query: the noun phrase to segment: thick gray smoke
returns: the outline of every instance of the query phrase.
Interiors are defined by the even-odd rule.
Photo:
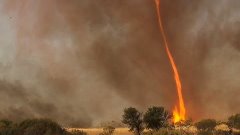
[[[177,102],[177,95],[171,67],[162,44],[158,27],[154,2],[150,0],[29,0],[1,0],[0,29],[0,94],[0,118],[9,118],[15,120],[36,117],[50,117],[67,126],[76,126],[87,127],[103,121],[114,120],[120,120],[123,108],[131,105],[143,109],[152,105],[161,105],[171,110]],[[222,119],[233,113],[239,112],[240,99],[236,96],[240,94],[239,76],[240,44],[239,38],[240,32],[240,0],[203,0],[199,1],[185,0],[161,0],[161,12],[165,28],[172,52],[180,72],[188,116],[197,119],[210,117]]]

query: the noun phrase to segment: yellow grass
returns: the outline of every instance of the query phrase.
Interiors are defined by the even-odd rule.
[[[88,135],[99,135],[103,130],[103,128],[66,128],[67,131],[77,130],[81,130],[82,131],[87,132]],[[116,128],[114,134],[115,135],[131,135],[133,134],[128,131],[128,128]]]

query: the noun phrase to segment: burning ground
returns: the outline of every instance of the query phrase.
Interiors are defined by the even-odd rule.
[[[164,105],[171,111],[177,102],[177,95],[171,67],[159,32],[157,16],[154,1],[148,0],[133,0],[129,1],[107,0],[90,1],[86,0],[21,0],[1,0],[0,29],[0,94],[1,98],[0,107],[0,118],[7,118],[18,120],[30,117],[50,117],[66,125],[87,127],[106,120],[119,120],[123,109],[127,106],[133,105],[143,109],[152,105]],[[240,99],[236,96],[240,94],[239,76],[240,45],[239,39],[240,23],[240,0],[203,0],[199,1],[183,0],[176,0],[172,1],[162,0],[160,9],[165,32],[182,81],[182,87],[188,116],[196,120],[209,117],[221,119],[240,111],[238,106]]]

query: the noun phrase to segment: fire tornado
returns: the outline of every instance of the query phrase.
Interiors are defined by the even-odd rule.
[[[184,101],[182,93],[182,89],[181,82],[177,68],[176,64],[175,63],[174,59],[169,48],[167,38],[165,33],[164,30],[161,18],[160,9],[160,0],[155,0],[155,1],[157,12],[159,27],[163,40],[167,54],[173,70],[174,76],[175,81],[178,95],[178,102],[179,106],[176,105],[173,111],[173,121],[174,123],[178,122],[182,120],[185,120],[186,115],[186,111],[184,103]]]

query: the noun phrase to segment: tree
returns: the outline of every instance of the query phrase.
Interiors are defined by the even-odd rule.
[[[147,129],[157,130],[163,127],[169,126],[168,125],[168,121],[171,117],[171,116],[168,111],[165,110],[164,107],[150,107],[152,108],[148,108],[148,109],[144,116],[144,122],[146,125]]]
[[[236,114],[231,116],[228,118],[228,125],[233,128],[240,129],[240,114]]]
[[[124,109],[124,113],[122,117],[122,122],[127,125],[128,125],[129,129],[129,131],[134,132],[136,134],[141,135],[142,131],[144,130],[143,126],[142,113],[141,113],[136,109],[131,107],[129,108]]]
[[[197,130],[206,131],[211,131],[215,129],[213,128],[215,128],[217,124],[216,120],[212,119],[204,119],[206,120],[202,120],[196,123],[195,126],[199,129]]]

